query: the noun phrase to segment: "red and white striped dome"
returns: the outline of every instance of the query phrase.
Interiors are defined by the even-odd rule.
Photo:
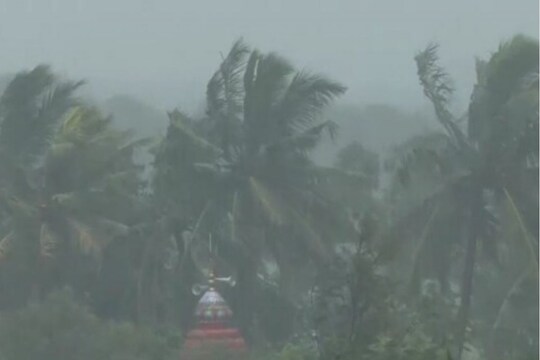
[[[211,286],[204,294],[197,304],[195,313],[197,320],[197,326],[187,334],[184,346],[182,359],[191,359],[191,355],[198,350],[205,350],[221,346],[228,350],[243,353],[246,351],[246,344],[241,334],[238,329],[231,327],[229,323],[232,318],[232,312],[228,305],[220,294]]]
[[[211,288],[207,291],[206,291],[199,301],[197,305],[195,314],[199,323],[224,323],[229,321],[232,317],[232,311],[219,293],[215,289]]]

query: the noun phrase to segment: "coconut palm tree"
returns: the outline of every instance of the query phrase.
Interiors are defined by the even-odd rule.
[[[61,119],[53,119],[57,123],[49,133],[47,142],[35,135],[36,143],[42,143],[39,161],[22,163],[21,175],[16,179],[18,188],[3,186],[1,197],[7,220],[5,228],[7,232],[0,244],[7,267],[17,261],[28,261],[40,267],[34,269],[34,285],[47,289],[50,285],[69,284],[80,290],[87,290],[88,270],[92,275],[99,269],[102,251],[113,238],[128,235],[129,228],[126,224],[133,223],[133,211],[136,207],[140,183],[137,173],[142,169],[133,162],[133,152],[142,141],[132,141],[130,133],[114,131],[110,126],[111,119],[102,116],[96,109],[78,106],[74,106],[66,113],[56,113]],[[28,151],[25,160],[40,154]],[[11,149],[10,141],[6,141],[4,149]]]
[[[321,119],[321,112],[331,101],[346,90],[343,86],[318,75],[296,70],[285,60],[274,53],[262,54],[256,50],[251,50],[241,41],[237,41],[209,82],[207,88],[207,112],[203,118],[195,121],[190,120],[179,112],[171,112],[171,124],[167,137],[177,134],[176,146],[166,140],[161,149],[162,156],[174,146],[196,155],[188,158],[180,153],[169,152],[168,166],[158,170],[158,174],[174,166],[185,171],[179,177],[196,185],[184,194],[190,205],[196,204],[197,211],[191,215],[195,221],[204,212],[204,224],[198,229],[199,235],[211,233],[223,256],[233,255],[239,271],[238,293],[245,297],[256,278],[259,260],[269,253],[276,260],[282,273],[293,263],[301,263],[293,257],[305,250],[312,259],[324,259],[327,250],[323,232],[316,231],[316,215],[321,215],[328,204],[314,191],[320,172],[309,159],[309,153],[317,144],[325,132],[334,135],[335,124]],[[164,160],[158,156],[158,163]]]
[[[416,56],[419,78],[425,95],[432,103],[437,117],[444,130],[446,146],[436,152],[417,151],[412,158],[430,159],[438,171],[445,169],[445,179],[439,189],[430,194],[420,206],[409,212],[403,223],[410,229],[414,223],[421,224],[416,234],[420,234],[416,259],[437,256],[437,262],[426,262],[435,268],[445,264],[443,273],[448,274],[456,255],[464,260],[460,295],[461,303],[457,320],[457,336],[458,358],[461,358],[470,311],[478,244],[491,255],[495,257],[497,247],[493,240],[497,223],[497,212],[493,210],[501,196],[513,199],[512,191],[517,191],[515,183],[523,184],[524,178],[531,184],[531,174],[537,171],[536,151],[537,133],[530,130],[538,127],[537,96],[537,87],[529,85],[525,90],[522,85],[538,68],[538,42],[518,35],[500,48],[487,63],[478,62],[478,77],[468,114],[468,132],[462,129],[457,119],[448,108],[453,89],[446,73],[438,64],[437,46],[431,45]],[[538,210],[538,203],[529,203],[529,208]],[[530,220],[530,229],[534,228],[534,220]],[[535,185],[529,185],[529,191],[534,191]]]
[[[59,80],[46,65],[41,65],[31,70],[18,73],[8,83],[0,98],[0,192],[2,196],[0,203],[0,258],[5,259],[8,248],[12,248],[16,238],[12,230],[15,219],[12,215],[16,212],[21,215],[29,210],[19,202],[6,202],[6,195],[15,196],[20,200],[28,198],[28,176],[43,160],[43,154],[63,115],[73,106],[79,102],[74,93],[82,83]],[[16,279],[5,271],[2,271],[3,282],[13,284],[11,292],[2,292],[6,296],[10,295],[13,299],[12,304],[16,305],[25,297],[28,290],[24,285],[30,282],[23,280],[22,276]],[[30,275],[34,266],[34,262],[26,259],[17,263],[19,275]],[[26,228],[21,224],[20,229]]]

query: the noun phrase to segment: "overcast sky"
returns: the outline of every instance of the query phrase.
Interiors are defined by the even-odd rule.
[[[243,36],[247,42],[263,51],[277,51],[300,67],[323,73],[347,85],[349,89],[344,102],[385,102],[416,106],[423,98],[417,85],[413,55],[430,41],[441,43],[441,56],[450,73],[454,76],[462,100],[467,98],[474,76],[474,56],[488,56],[500,42],[516,33],[524,33],[538,38],[538,0],[406,0],[325,0],[193,0],[0,0],[1,72],[12,72],[41,63],[51,63],[55,69],[72,77],[89,79],[97,96],[105,97],[118,92],[143,97],[157,106],[170,108],[178,104],[187,108],[196,106],[204,94],[205,83],[220,61],[220,51],[225,53],[236,38]]]

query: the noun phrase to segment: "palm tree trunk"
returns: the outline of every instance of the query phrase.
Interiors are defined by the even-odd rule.
[[[142,260],[139,270],[137,285],[137,321],[140,325],[144,320],[145,303],[144,294],[144,285],[145,277],[148,266],[151,248],[151,241],[147,238],[145,242]]]
[[[480,188],[474,192],[474,196],[472,200],[468,237],[466,247],[465,262],[461,290],[461,302],[458,316],[457,331],[456,340],[457,338],[458,354],[457,360],[461,360],[466,336],[466,330],[469,319],[473,287],[474,270],[476,262],[477,244],[477,239],[479,234],[481,222],[481,209],[482,205],[481,196],[481,190]]]
[[[254,329],[255,317],[255,308],[257,280],[256,278],[257,270],[256,272],[257,267],[253,259],[248,258],[244,258],[238,272],[238,285],[235,292],[232,305],[233,305],[234,309],[241,309],[241,311],[235,311],[234,316],[240,327],[245,337],[248,342],[252,341],[257,329]]]
[[[499,330],[502,319],[505,313],[511,307],[510,302],[512,297],[519,289],[522,284],[532,273],[531,269],[528,268],[518,276],[509,289],[499,308],[496,318],[492,326],[490,335],[489,340],[488,355],[488,359],[493,360],[500,359],[502,355],[498,352],[499,348],[497,347],[501,345],[497,342],[497,331]]]

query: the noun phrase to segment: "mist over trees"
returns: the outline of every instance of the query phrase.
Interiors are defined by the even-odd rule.
[[[489,58],[477,59],[475,84],[467,108],[455,110],[453,79],[441,64],[439,45],[429,44],[410,55],[417,69],[418,87],[431,107],[414,112],[385,104],[349,105],[335,103],[347,90],[346,84],[297,66],[283,54],[262,51],[238,39],[208,76],[203,112],[188,113],[179,108],[159,110],[134,97],[120,95],[98,102],[80,95],[86,83],[61,77],[53,66],[39,65],[1,79],[0,114],[0,360],[69,359],[178,359],[185,335],[194,325],[193,310],[198,299],[191,290],[208,276],[214,259],[216,273],[236,279],[236,287],[219,289],[233,310],[235,321],[248,343],[252,359],[479,360],[517,360],[538,358],[538,52],[538,40],[518,34],[500,45]]]

